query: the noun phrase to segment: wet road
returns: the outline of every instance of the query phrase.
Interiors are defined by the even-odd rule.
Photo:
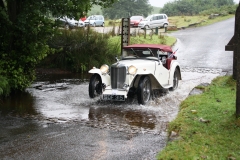
[[[179,49],[177,55],[183,68],[182,79],[177,90],[163,95],[156,93],[155,99],[145,106],[137,104],[137,100],[118,103],[103,102],[98,99],[89,99],[88,94],[88,81],[77,75],[63,75],[63,77],[57,77],[56,75],[39,77],[38,81],[28,88],[26,93],[15,97],[15,99],[6,100],[0,102],[1,109],[0,120],[0,159],[81,159],[85,160],[94,159],[155,159],[156,154],[167,144],[167,126],[169,122],[175,118],[178,112],[178,106],[189,94],[194,87],[201,83],[210,83],[212,79],[220,75],[226,74],[232,67],[232,54],[224,51],[224,47],[227,43],[233,34],[233,28],[222,30],[223,34],[216,32],[226,25],[233,26],[234,20],[228,20],[211,26],[198,28],[187,29],[173,33],[178,38],[178,42],[175,47]],[[207,29],[208,36],[206,41],[201,34],[201,28],[204,33]],[[211,61],[204,57],[214,58]],[[216,43],[215,39],[222,45],[220,46]],[[208,49],[211,46],[213,50]]]
[[[179,49],[177,52],[178,59],[180,63],[183,67],[198,68],[215,68],[221,69],[225,71],[228,71],[232,69],[233,59],[233,51],[225,51],[225,45],[227,45],[234,33],[234,18],[232,18],[221,22],[217,23],[207,26],[187,29],[172,33],[171,35],[178,38],[178,42],[174,49]]]

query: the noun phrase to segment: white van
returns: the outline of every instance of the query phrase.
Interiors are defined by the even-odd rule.
[[[95,27],[98,26],[100,26],[104,27],[104,17],[101,15],[91,15],[93,16],[89,16],[84,22],[86,27],[88,25]]]
[[[147,28],[145,29],[152,28],[156,28],[156,27],[160,28],[164,28],[168,26],[169,22],[168,23],[168,18],[166,14],[154,14],[147,17],[147,18],[141,21],[138,25],[138,27],[142,29]]]

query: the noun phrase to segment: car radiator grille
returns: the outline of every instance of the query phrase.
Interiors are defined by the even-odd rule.
[[[111,83],[112,89],[121,89],[123,88],[126,77],[126,67],[124,66],[118,67],[120,66],[112,66],[111,69]]]

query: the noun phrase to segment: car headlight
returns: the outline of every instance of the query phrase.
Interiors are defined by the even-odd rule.
[[[136,74],[137,70],[138,69],[134,66],[130,66],[128,69],[128,73],[134,75]]]
[[[109,70],[109,66],[105,64],[103,65],[102,65],[100,69],[102,73],[106,74],[106,72],[107,74]]]

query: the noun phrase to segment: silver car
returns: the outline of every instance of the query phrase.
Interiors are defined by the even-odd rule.
[[[85,21],[84,20],[85,26],[91,25],[89,26],[97,27],[95,26],[100,26],[104,27],[105,21],[104,22],[104,17],[101,15],[91,15],[93,16],[89,16]]]
[[[164,28],[168,26],[169,24],[168,20],[168,16],[165,14],[154,14],[147,17],[147,18],[141,21],[138,25],[138,27],[142,29],[147,28],[145,29],[152,28]]]

